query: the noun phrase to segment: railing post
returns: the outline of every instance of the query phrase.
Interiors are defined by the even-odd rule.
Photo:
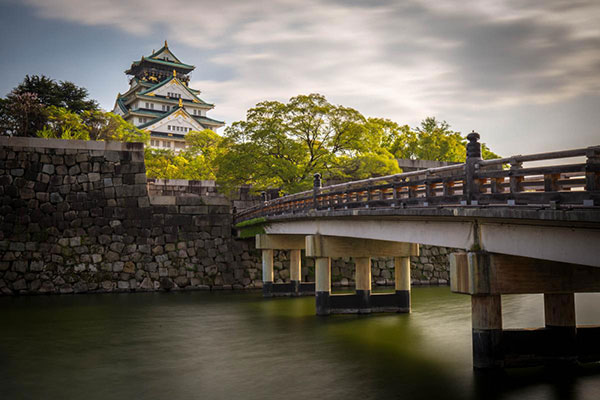
[[[313,207],[315,210],[318,209],[317,198],[321,188],[321,175],[320,173],[316,173],[314,174],[313,187]]]
[[[510,162],[509,180],[510,188],[510,194],[514,194],[518,193],[522,191],[521,183],[523,180],[523,176],[516,176],[515,174],[518,170],[522,168],[522,163],[515,158],[513,158]],[[508,199],[508,205],[516,205],[516,198],[514,199]]]
[[[596,191],[600,191],[600,148],[596,147],[595,149],[591,147],[587,149],[586,154],[587,159],[586,162],[586,173],[585,171],[586,181],[585,190],[588,192]],[[597,205],[597,200],[592,198],[584,200],[584,206],[592,206]]]
[[[477,141],[480,139],[480,135],[473,130],[467,137],[468,142],[466,146],[466,157],[465,174],[466,176],[464,188],[466,205],[469,205],[477,201],[476,195],[479,191],[479,186],[474,177],[475,173],[475,167],[478,162],[481,161],[481,144]]]

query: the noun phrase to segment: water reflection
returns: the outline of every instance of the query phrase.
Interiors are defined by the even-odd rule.
[[[413,291],[413,310],[411,314],[386,314],[366,316],[342,315],[323,318],[314,316],[314,298],[262,299],[259,293],[164,293],[0,298],[0,385],[3,398],[61,399],[70,398],[137,398],[268,399],[272,398],[367,399],[394,398],[426,399],[433,398],[456,399],[486,398],[499,399],[600,399],[600,364],[558,371],[545,368],[512,370],[493,373],[475,373],[471,367],[470,302],[468,296],[452,295],[447,288],[418,288]],[[503,299],[504,318],[512,327],[543,326],[543,308],[539,296],[520,296]],[[577,297],[578,323],[600,323],[598,296]]]

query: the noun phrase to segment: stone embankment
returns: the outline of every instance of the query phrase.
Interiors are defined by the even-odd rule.
[[[261,260],[252,240],[238,240],[233,237],[231,207],[226,199],[216,196],[150,196],[148,192],[142,144],[102,142],[50,140],[33,138],[0,138],[0,294],[111,292],[193,289],[201,290],[261,288]],[[421,256],[412,259],[414,282],[444,283],[448,280],[446,248],[422,247]],[[393,262],[389,260],[373,260],[373,280],[375,284],[391,284],[393,277]],[[336,284],[352,284],[354,268],[350,260],[334,260],[332,274]],[[290,281],[286,252],[278,252],[275,264],[275,280]],[[304,280],[312,280],[315,264],[308,258],[303,264]]]

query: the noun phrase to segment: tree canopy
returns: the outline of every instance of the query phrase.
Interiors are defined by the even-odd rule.
[[[97,101],[88,98],[88,89],[80,87],[69,81],[61,81],[57,82],[43,75],[40,76],[36,75],[31,76],[27,75],[18,86],[13,89],[12,93],[19,95],[26,93],[32,93],[36,95],[41,104],[47,107],[51,106],[64,108],[72,112],[79,114],[85,111],[93,111],[99,109]]]
[[[151,178],[174,179],[203,180],[215,180],[219,164],[217,159],[226,149],[222,145],[223,138],[211,130],[207,129],[201,131],[192,131],[188,133],[185,138],[187,147],[183,150],[177,153],[169,149],[161,149],[147,148],[145,158],[147,176]]]
[[[464,162],[466,157],[466,139],[458,132],[451,130],[449,124],[445,121],[440,122],[434,117],[427,117],[418,127],[411,129],[406,125],[402,126],[398,126],[394,129],[389,129],[390,133],[387,140],[388,149],[398,158],[458,162]],[[482,148],[483,158],[487,159],[499,157],[492,152],[483,143]]]
[[[312,175],[320,171],[325,179],[343,179],[356,174],[382,175],[399,171],[397,164],[393,161],[393,155],[380,145],[376,138],[378,132],[361,113],[354,109],[329,103],[321,94],[293,96],[288,103],[265,101],[248,110],[246,120],[233,123],[225,132],[223,144],[228,148],[219,158],[218,181],[225,186],[237,186],[250,183],[258,188],[279,187],[285,192],[293,192],[309,188],[312,184]],[[356,160],[364,156],[362,163]],[[366,171],[375,166],[374,170]]]
[[[39,76],[31,76],[27,75],[24,80],[7,95],[5,99],[0,99],[0,134],[12,136],[38,136],[46,138],[129,141],[148,142],[149,134],[138,129],[132,124],[125,121],[120,116],[99,110],[97,102],[89,98],[87,89],[77,86],[71,82],[65,81],[57,82],[43,75]]]

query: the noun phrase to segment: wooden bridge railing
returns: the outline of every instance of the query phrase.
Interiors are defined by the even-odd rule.
[[[524,205],[556,207],[560,205],[575,207],[592,207],[600,205],[600,146],[529,155],[521,155],[491,160],[482,160],[478,133],[473,132],[467,136],[467,163],[362,180],[322,187],[320,174],[315,174],[314,190],[302,192],[268,201],[261,205],[244,211],[236,215],[236,222],[272,215],[302,213],[311,210],[326,210],[382,207],[391,208],[429,207],[469,205],[496,205],[511,206]],[[586,157],[586,162],[523,168],[523,162],[565,159],[574,157]]]

